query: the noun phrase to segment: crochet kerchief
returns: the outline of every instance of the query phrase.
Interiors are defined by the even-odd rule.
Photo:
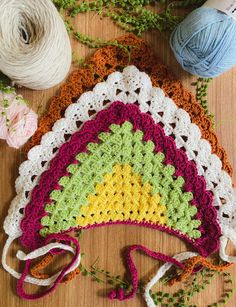
[[[214,133],[204,128],[209,121],[204,116],[200,107],[195,103],[181,103],[181,93],[175,101],[174,88],[170,99],[164,92],[170,93],[168,86],[165,92],[160,88],[154,87],[149,76],[134,66],[128,66],[121,72],[110,73],[106,81],[97,84],[92,90],[84,94],[67,108],[63,118],[57,120],[52,129],[43,136],[40,144],[31,149],[25,162],[20,166],[20,176],[16,181],[17,195],[12,204],[4,224],[4,228],[9,237],[3,253],[3,265],[11,274],[20,279],[18,286],[18,292],[21,296],[29,299],[36,298],[42,295],[27,295],[23,289],[23,282],[27,281],[41,285],[51,286],[43,295],[53,290],[66,274],[72,271],[79,265],[80,257],[79,242],[66,234],[74,229],[81,229],[111,224],[133,224],[161,230],[176,235],[192,245],[193,249],[205,257],[219,250],[221,259],[232,262],[236,259],[225,254],[226,240],[235,241],[235,193],[230,175],[231,171],[224,150],[220,148],[216,139],[212,142]],[[72,262],[61,272],[49,279],[39,281],[27,275],[31,259],[60,249],[70,251],[75,254]],[[13,240],[19,237],[24,247],[31,251],[28,255],[18,251],[18,258],[27,262],[23,274],[13,271],[5,262],[7,249]],[[130,249],[141,249],[152,257],[181,266],[179,261],[159,253],[151,252],[143,247],[135,246]],[[121,292],[111,294],[111,298],[127,299],[135,294],[135,282],[137,274],[129,258],[133,284],[133,291],[129,295]],[[200,109],[193,119],[195,105]],[[167,82],[158,80],[161,85]]]

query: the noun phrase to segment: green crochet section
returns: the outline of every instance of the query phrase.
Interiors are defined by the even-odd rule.
[[[41,219],[41,223],[44,227],[39,231],[42,236],[67,230],[72,227],[78,227],[77,218],[80,212],[80,207],[88,204],[87,196],[91,194],[95,195],[95,188],[97,184],[103,182],[105,174],[112,173],[114,164],[127,164],[131,165],[134,173],[141,175],[142,180],[142,184],[149,183],[152,187],[151,195],[159,194],[161,197],[160,204],[166,205],[167,211],[167,226],[186,234],[193,239],[199,238],[202,234],[196,229],[200,226],[201,221],[193,218],[197,212],[197,208],[190,203],[193,197],[191,192],[183,192],[184,179],[180,176],[174,179],[175,168],[171,165],[164,165],[164,161],[165,157],[163,153],[154,153],[155,144],[151,141],[143,142],[143,131],[133,131],[133,126],[129,121],[121,125],[110,125],[110,133],[99,133],[99,143],[89,143],[87,147],[88,152],[79,154],[75,157],[80,163],[69,165],[67,169],[71,175],[62,177],[59,182],[63,189],[51,191],[50,197],[53,203],[45,205],[45,211],[49,214]]]

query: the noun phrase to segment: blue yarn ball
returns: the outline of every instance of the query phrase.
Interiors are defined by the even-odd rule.
[[[202,7],[195,10],[187,16],[187,18],[182,21],[173,32],[170,39],[170,44],[178,62],[180,63],[184,70],[204,78],[215,77],[226,71],[236,64],[236,21],[231,17],[215,9],[204,7]]]

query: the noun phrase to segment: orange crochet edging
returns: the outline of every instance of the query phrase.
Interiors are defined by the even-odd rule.
[[[230,175],[232,175],[232,168],[227,158],[225,150],[220,146],[216,134],[213,132],[212,123],[206,115],[204,110],[195,99],[194,95],[184,89],[182,83],[174,77],[168,69],[156,56],[151,49],[143,40],[138,38],[134,35],[130,34],[121,37],[116,40],[121,44],[131,46],[130,51],[130,57],[125,49],[114,46],[108,46],[97,50],[93,56],[89,59],[83,67],[73,72],[69,77],[67,81],[60,89],[59,95],[50,99],[48,111],[40,120],[38,129],[26,146],[26,153],[34,146],[39,144],[43,135],[52,129],[53,124],[64,115],[65,109],[79,98],[81,94],[92,89],[98,82],[104,81],[109,74],[116,71],[122,71],[124,67],[131,65],[135,65],[138,69],[147,73],[150,77],[154,86],[162,88],[167,96],[173,99],[178,107],[182,108],[189,113],[192,122],[199,126],[203,137],[210,142],[212,148],[212,152],[216,154],[221,159],[223,168]]]
[[[210,262],[201,256],[195,256],[195,257],[188,259],[185,263],[185,268],[182,274],[172,279],[169,283],[170,285],[174,285],[175,283],[183,281],[189,278],[193,272],[194,269],[196,265],[201,265],[211,270],[220,272],[224,271],[230,267],[231,265],[232,267],[232,263],[224,263],[217,265],[215,265]]]
[[[41,273],[40,271],[49,265],[52,261],[54,257],[55,256],[49,253],[38,263],[37,263],[31,268],[30,272],[33,277],[40,279],[45,279],[49,278],[49,275]],[[64,277],[62,282],[65,283],[66,283],[72,280],[73,279],[80,273],[80,269],[78,268],[76,269]]]

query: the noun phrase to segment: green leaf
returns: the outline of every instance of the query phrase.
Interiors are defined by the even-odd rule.
[[[0,73],[0,85],[2,83],[3,86],[10,86],[11,84],[11,80],[5,75],[1,72]]]

